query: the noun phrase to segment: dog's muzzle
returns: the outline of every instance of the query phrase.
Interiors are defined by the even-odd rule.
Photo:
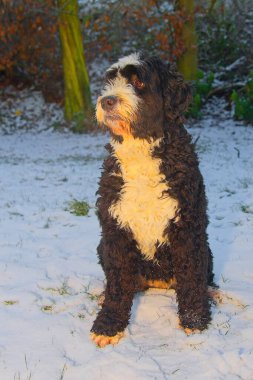
[[[101,106],[103,110],[108,111],[112,111],[117,103],[118,102],[118,98],[115,96],[106,96],[101,99]]]

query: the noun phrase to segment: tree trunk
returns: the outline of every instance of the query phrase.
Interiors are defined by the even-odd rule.
[[[65,114],[65,117],[67,121],[79,120],[79,126],[76,126],[80,133],[87,128],[87,123],[85,127],[85,120],[89,115],[92,109],[91,98],[88,74],[86,69],[80,23],[78,16],[78,0],[58,0],[59,16],[59,27],[62,50],[62,54],[64,75]],[[80,117],[84,119],[80,124]]]
[[[185,51],[182,55],[178,60],[178,69],[183,75],[186,80],[192,80],[197,79],[198,60],[197,53],[197,36],[195,27],[195,23],[194,16],[195,18],[194,9],[194,0],[176,0],[176,9],[181,11],[190,19],[185,22],[183,28],[182,32],[182,36],[185,46]]]

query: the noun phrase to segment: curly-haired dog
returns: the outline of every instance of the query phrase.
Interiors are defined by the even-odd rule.
[[[186,331],[206,329],[210,320],[210,301],[208,293],[208,286],[213,284],[212,254],[209,248],[206,231],[208,221],[206,211],[206,201],[203,180],[198,167],[198,160],[191,140],[182,123],[183,115],[189,104],[191,97],[188,85],[184,83],[181,75],[157,58],[146,58],[139,54],[134,54],[121,59],[107,70],[105,86],[98,100],[96,113],[99,124],[106,126],[111,134],[111,142],[106,146],[109,154],[104,163],[98,192],[99,196],[97,203],[99,220],[102,228],[102,237],[98,249],[99,260],[105,273],[107,282],[104,301],[91,330],[91,339],[101,347],[118,342],[129,321],[134,293],[151,287],[174,287],[176,291],[180,324]]]

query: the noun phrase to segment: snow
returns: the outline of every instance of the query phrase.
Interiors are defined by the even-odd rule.
[[[188,126],[194,140],[198,138],[197,145],[209,203],[210,224],[209,229],[210,244],[214,254],[216,279],[221,291],[221,302],[212,309],[213,319],[209,329],[203,333],[187,336],[178,327],[177,306],[174,290],[150,290],[135,297],[130,324],[124,337],[117,346],[99,349],[89,340],[89,331],[99,307],[97,300],[104,287],[104,275],[97,262],[96,247],[99,241],[100,232],[95,210],[97,183],[105,151],[103,147],[109,137],[105,135],[75,135],[65,131],[61,133],[52,127],[55,121],[61,119],[61,109],[49,109],[38,98],[38,93],[21,93],[19,106],[14,102],[8,107],[4,101],[1,106],[0,165],[0,283],[1,287],[0,308],[1,339],[0,344],[0,380],[58,380],[107,380],[190,379],[199,380],[236,379],[253,380],[253,306],[252,302],[253,286],[253,157],[252,152],[253,128],[235,123],[218,99],[204,111],[204,119]],[[79,217],[69,213],[68,202],[74,199],[85,200],[92,206],[88,216]],[[32,117],[32,108],[35,103],[45,108]],[[20,109],[25,120],[28,114],[27,128],[19,121],[20,115]],[[33,105],[25,100],[29,95]]]

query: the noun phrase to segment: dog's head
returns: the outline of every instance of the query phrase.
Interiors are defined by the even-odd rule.
[[[105,78],[105,86],[100,97],[97,101],[96,114],[99,124],[104,125],[108,128],[114,136],[119,136],[123,137],[129,135],[140,138],[157,138],[162,137],[166,128],[171,121],[180,118],[187,108],[190,102],[191,98],[189,86],[183,82],[182,76],[176,72],[172,66],[164,64],[161,60],[155,57],[151,58],[146,58],[140,54],[134,54],[120,59],[107,70]]]

